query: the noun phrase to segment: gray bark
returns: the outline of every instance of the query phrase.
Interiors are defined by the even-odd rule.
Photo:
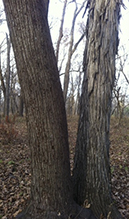
[[[84,57],[84,76],[80,106],[80,117],[79,121],[77,142],[76,146],[75,161],[73,173],[74,189],[74,199],[80,204],[85,204],[85,200],[87,199],[97,218],[101,216],[108,217],[115,219],[121,218],[120,214],[115,210],[111,194],[110,164],[109,157],[109,153],[110,143],[109,139],[110,123],[111,106],[112,90],[114,85],[115,73],[115,56],[117,52],[118,42],[118,29],[120,6],[118,2],[113,0],[108,1],[98,0],[91,0],[90,5],[87,26],[87,39]]]

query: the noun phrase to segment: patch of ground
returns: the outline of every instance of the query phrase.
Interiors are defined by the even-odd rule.
[[[0,124],[0,219],[11,219],[17,215],[23,209],[26,204],[26,201],[29,199],[30,193],[31,174],[30,173],[30,161],[29,150],[27,142],[27,137],[25,121],[23,120],[19,121],[19,119],[16,124],[8,124],[4,123]]]
[[[118,206],[118,208],[121,213],[125,218],[129,219],[129,118],[123,118],[119,126],[118,127],[117,122],[115,118],[112,118],[110,136],[111,146],[110,153],[111,167],[112,181],[112,185],[113,197],[116,202]]]
[[[31,174],[30,171],[30,158],[28,145],[27,140],[27,136],[26,127],[24,119],[20,119],[18,118],[14,124],[9,124],[1,123],[0,126],[0,219],[11,219],[21,212],[28,200],[30,195]],[[110,152],[111,162],[112,184],[113,196],[116,201],[119,210],[125,219],[129,219],[129,119],[127,118],[122,120],[120,126],[117,126],[116,119],[113,118],[111,125],[111,148]],[[73,165],[74,147],[75,147],[77,130],[78,121],[78,117],[72,117],[68,119],[69,140],[70,148],[71,167]]]

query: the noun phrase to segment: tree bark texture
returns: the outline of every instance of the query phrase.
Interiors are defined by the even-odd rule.
[[[68,137],[66,119],[65,108],[56,61],[52,44],[46,15],[47,11],[46,6],[48,1],[38,0],[24,1],[26,0],[4,0],[4,4],[13,47],[22,91],[25,103],[27,123],[32,166],[31,201],[30,207],[28,208],[27,213],[31,215],[31,218],[49,218],[49,213],[53,214],[52,218],[57,218],[57,215],[60,215],[64,213],[68,213],[70,207],[71,199],[70,165],[69,159]],[[26,218],[24,214],[23,218]]]
[[[98,219],[102,215],[107,218],[110,214],[110,218],[115,219],[122,218],[115,210],[111,195],[110,163],[109,158],[109,153],[110,143],[109,138],[110,120],[111,106],[112,92],[115,76],[115,56],[117,52],[118,42],[118,30],[120,7],[118,1],[111,0],[107,1],[101,0],[92,0],[90,3],[87,25],[87,31],[86,46],[84,54],[84,76],[80,106],[80,117],[79,121],[77,142],[76,146],[75,161],[73,173],[74,185],[74,196],[76,201],[80,204],[84,204],[86,199],[87,199],[90,204],[93,211]]]

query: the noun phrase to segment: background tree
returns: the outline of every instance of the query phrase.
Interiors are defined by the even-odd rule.
[[[5,100],[6,96],[6,88],[4,78],[4,76],[2,72],[2,62],[1,64],[2,61],[1,60],[2,48],[4,41],[3,41],[0,46],[0,74],[1,88],[3,92],[4,98]]]
[[[77,1],[70,1],[64,0],[63,3],[61,19],[59,27],[59,33],[57,39],[53,39],[53,43],[55,44],[55,52],[57,60],[58,65],[58,69],[59,71],[63,89],[64,95],[64,99],[66,104],[67,100],[67,96],[69,96],[69,83],[71,83],[70,79],[72,78],[71,76],[73,67],[75,64],[76,60],[80,59],[80,63],[82,62],[82,58],[83,50],[82,53],[78,50],[78,46],[80,49],[82,42],[82,41],[85,35],[85,30],[83,27],[84,23],[82,23],[84,18],[83,19],[81,13],[83,13],[85,9],[85,7],[87,0],[83,1],[80,5],[80,2],[76,0]],[[51,29],[51,33],[53,33],[53,31],[55,36],[55,26],[55,24]],[[74,74],[73,80],[75,80],[76,76]],[[69,21],[67,21],[68,19],[69,17]],[[58,25],[58,21],[56,25]]]
[[[71,66],[71,61],[73,53],[74,53],[78,46],[81,41],[85,35],[85,31],[82,35],[75,45],[74,44],[74,34],[75,22],[77,17],[84,6],[86,2],[87,1],[84,1],[79,9],[78,8],[76,1],[74,1],[75,3],[75,9],[73,17],[71,30],[70,35],[70,42],[68,52],[68,57],[65,68],[64,84],[63,87],[64,97],[64,101],[66,102],[68,90],[69,80],[69,74]]]
[[[124,46],[120,47],[118,56],[116,58],[116,77],[113,91],[112,106],[112,115],[114,115],[118,121],[117,121],[119,126],[124,115],[124,112],[128,112],[126,111],[126,107],[128,107],[128,85],[129,87],[128,73],[127,69],[128,63],[128,55],[125,50]]]
[[[86,199],[88,200],[95,215],[99,218],[103,216],[108,218],[117,219],[122,217],[116,210],[111,195],[110,163],[109,158],[109,152],[110,144],[109,137],[110,123],[112,91],[114,85],[115,73],[115,57],[117,52],[118,42],[118,27],[120,15],[120,6],[118,2],[113,0],[107,1],[100,0],[98,1],[93,0],[89,2],[89,12],[87,24],[87,33],[86,46],[84,56],[84,76],[80,107],[80,115],[76,148],[75,157],[75,163],[73,172],[74,190],[74,196],[76,201],[80,204],[84,204]]]
[[[55,50],[57,62],[58,63],[59,50],[61,42],[61,40],[63,36],[63,31],[64,21],[66,8],[67,4],[67,0],[65,0],[64,3],[62,15],[60,27],[59,32],[59,34],[57,42],[56,51]]]
[[[82,66],[78,64],[78,69],[76,70],[73,69],[71,70],[73,74],[71,74],[71,77],[69,85],[69,94],[67,98],[66,107],[66,111],[67,115],[71,116],[76,115],[80,114],[79,113],[79,109],[80,97],[81,90],[82,80],[82,73],[81,68]],[[73,78],[73,76],[74,72],[79,74],[76,74],[76,78],[74,75],[75,78]]]
[[[22,92],[22,90],[20,90],[20,99],[19,110],[19,114],[22,118],[23,117],[24,109],[24,102]]]
[[[6,76],[6,89],[5,104],[5,112],[6,120],[9,121],[9,110],[10,96],[10,54],[11,44],[10,40],[8,36],[8,34],[6,34],[7,46],[7,61]]]
[[[19,114],[19,88],[20,86],[18,80],[17,71],[11,44],[10,39],[8,34],[6,32],[6,38],[4,38],[0,46],[0,55],[1,59],[0,66],[0,73],[1,91],[2,89],[1,98],[1,111],[6,118],[7,121],[9,117],[9,113],[15,114]]]

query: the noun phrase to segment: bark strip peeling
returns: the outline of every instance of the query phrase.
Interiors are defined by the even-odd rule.
[[[115,56],[117,52],[118,42],[118,31],[120,7],[119,2],[112,0],[107,1],[101,0],[90,0],[89,14],[87,24],[87,33],[86,46],[84,56],[84,78],[82,90],[80,115],[75,157],[75,164],[73,174],[75,184],[74,187],[74,193],[75,199],[79,204],[83,204],[87,198],[95,214],[99,219],[101,214],[107,217],[110,211],[111,213],[111,218],[121,218],[119,214],[114,216],[113,203],[111,195],[111,185],[110,172],[109,151],[110,143],[109,139],[110,119],[111,108],[112,90],[114,85],[115,73]]]

